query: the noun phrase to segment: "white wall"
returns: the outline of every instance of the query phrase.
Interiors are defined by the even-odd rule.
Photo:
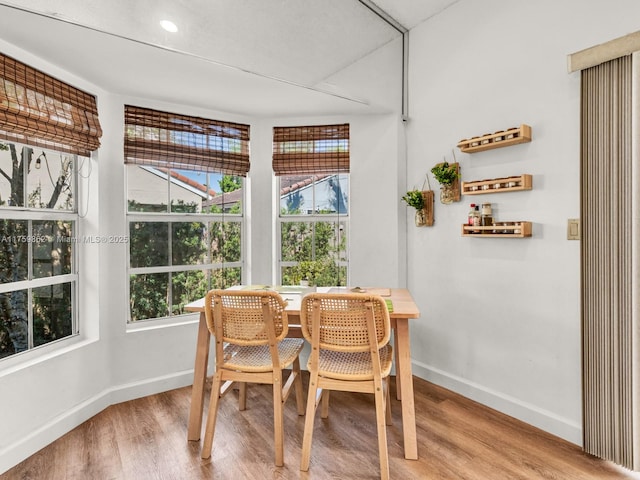
[[[567,55],[640,29],[640,3],[632,0],[600,1],[567,0],[553,1],[462,0],[410,32],[410,63],[407,188],[421,182],[426,172],[445,157],[452,162],[452,148],[461,165],[462,179],[467,181],[528,173],[533,175],[533,191],[463,197],[461,202],[446,206],[436,202],[435,227],[408,228],[408,285],[421,308],[422,318],[411,325],[414,373],[579,444],[581,439],[580,242],[566,240],[567,219],[579,216],[580,74],[567,74]],[[459,233],[471,203],[492,202],[496,219],[533,221],[532,239],[463,239]],[[532,126],[532,143],[465,155],[455,147],[459,140],[524,124]]]

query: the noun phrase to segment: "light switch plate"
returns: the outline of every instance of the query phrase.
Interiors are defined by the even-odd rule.
[[[581,240],[580,233],[580,219],[568,219],[567,228],[567,240]]]

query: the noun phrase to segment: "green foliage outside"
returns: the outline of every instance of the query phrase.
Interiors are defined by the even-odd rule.
[[[282,285],[298,285],[301,280],[307,280],[311,286],[324,286],[343,285],[346,281],[346,267],[337,265],[346,247],[346,235],[335,236],[339,226],[336,222],[283,222],[281,235],[282,261],[297,261],[297,265],[283,268],[282,275]]]
[[[222,193],[228,193],[242,188],[242,181],[241,177],[225,175],[219,182],[219,186]]]
[[[292,267],[285,267],[283,270],[283,285],[299,285],[301,281],[307,281],[310,286],[343,286],[346,282],[346,267],[338,266],[335,262],[330,259],[323,260],[303,261]]]

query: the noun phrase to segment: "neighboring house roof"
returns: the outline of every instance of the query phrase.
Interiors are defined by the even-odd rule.
[[[242,195],[243,189],[241,188],[234,191],[226,193],[218,194],[214,196],[208,200],[203,203],[203,207],[213,205],[231,205],[238,202],[242,200],[243,194]]]
[[[307,186],[311,185],[313,181],[318,181],[330,176],[332,175],[320,175],[312,176],[306,175],[308,176],[295,176],[297,177],[289,176],[281,177],[281,185],[280,196],[283,196],[289,194]]]
[[[165,168],[158,167],[142,166],[147,171],[156,175],[166,178],[168,174],[171,176],[171,182],[175,184],[191,191],[206,199],[209,197],[213,197],[217,195],[216,191],[212,189],[209,189],[204,185],[183,175],[176,171]]]
[[[154,169],[164,173],[165,175],[168,173],[170,174],[172,179],[174,179],[178,182],[183,184],[196,190],[204,197],[208,196],[214,197],[216,194],[215,190],[211,189],[207,189],[207,186],[195,181],[190,178],[183,175],[174,170],[171,170],[167,168],[157,168],[153,167]]]
[[[280,196],[287,195],[310,185],[315,181],[330,177],[332,175],[322,175],[312,176],[306,175],[308,176],[286,177],[281,177],[281,185]],[[203,204],[203,206],[212,205],[232,204],[241,200],[243,195],[243,189],[239,189],[232,192],[220,194],[216,195],[208,201]]]

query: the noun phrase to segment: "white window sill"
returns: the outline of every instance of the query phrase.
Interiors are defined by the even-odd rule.
[[[155,319],[144,320],[128,323],[126,329],[126,333],[133,333],[143,331],[177,327],[197,323],[199,322],[199,313],[190,313],[173,317],[167,317]]]

